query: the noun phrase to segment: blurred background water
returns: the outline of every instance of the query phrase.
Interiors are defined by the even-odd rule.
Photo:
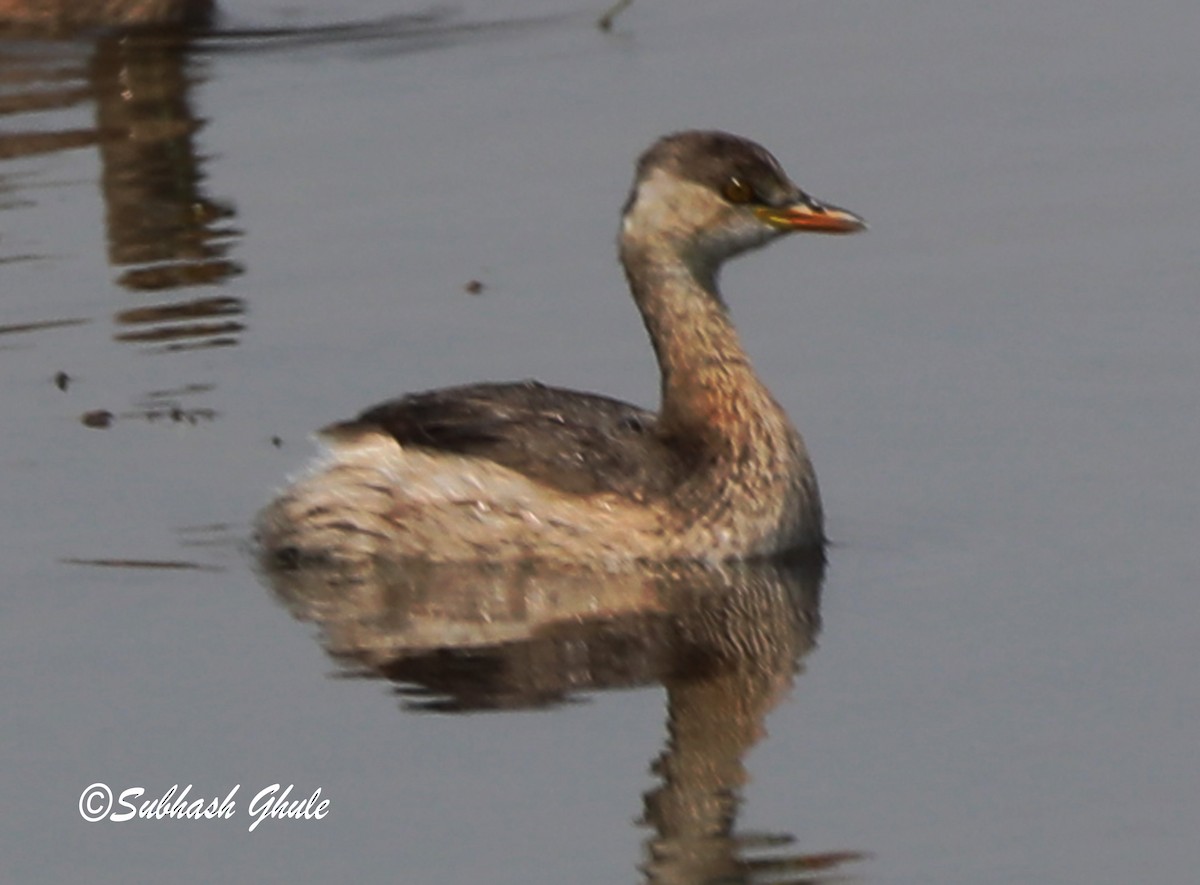
[[[3,665],[5,806],[0,859],[7,881],[474,881],[817,881],[845,875],[876,883],[1189,882],[1200,864],[1200,553],[1200,348],[1196,4],[1175,0],[1136,4],[793,3],[638,0],[601,34],[595,6],[516,0],[431,8],[368,0],[325,6],[230,0],[208,33],[0,40],[0,653]],[[533,378],[653,405],[658,388],[653,359],[613,255],[613,234],[637,153],[664,131],[719,126],[763,142],[805,188],[870,220],[865,237],[789,241],[727,269],[724,287],[757,367],[805,434],[821,477],[834,545],[827,574],[729,575],[717,583],[658,576],[618,587],[547,578],[535,597],[592,602],[592,611],[498,608],[532,599],[527,582],[457,581],[487,596],[455,604],[453,624],[507,620],[514,632],[404,666],[393,661],[404,606],[357,599],[342,633],[320,586],[298,593],[261,582],[245,549],[252,515],[311,453],[310,431],[396,393],[472,380]],[[78,797],[93,782],[214,798],[241,784],[235,820],[84,823]],[[275,782],[332,800],[324,821],[266,821],[249,834],[245,802]],[[716,641],[756,622],[770,630],[734,655]]]

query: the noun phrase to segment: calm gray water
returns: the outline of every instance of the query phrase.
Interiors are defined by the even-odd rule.
[[[585,3],[475,0],[414,20],[385,0],[323,5],[229,0],[223,33],[180,47],[106,41],[0,44],[0,657],[4,699],[2,878],[12,882],[425,881],[513,883],[744,880],[757,856],[776,881],[846,875],[877,884],[1191,883],[1200,867],[1200,424],[1199,7],[1191,0],[990,4],[640,0],[603,36]],[[456,712],[426,672],[381,670],[362,649],[396,641],[385,613],[343,636],[321,591],[267,588],[244,550],[251,516],[308,456],[312,429],[398,392],[471,380],[531,377],[653,404],[657,386],[651,355],[612,253],[616,220],[637,153],[663,131],[724,127],[763,142],[807,190],[867,216],[872,231],[854,239],[792,239],[729,269],[724,287],[758,367],[806,435],[820,474],[835,545],[825,578],[737,575],[727,591],[762,601],[776,656],[679,680],[678,637],[731,615],[652,584],[578,591],[616,600],[604,616],[538,612],[576,624],[548,645],[509,635],[514,677],[503,712]],[[95,782],[157,798],[176,784],[207,800],[240,786],[232,820],[83,822],[79,794]],[[267,820],[250,833],[249,800],[274,782],[331,800],[324,820]],[[674,796],[719,796],[735,834],[709,832],[715,817],[671,818]],[[478,700],[500,659],[467,655],[455,687]],[[653,598],[664,618],[619,616]],[[658,862],[707,847],[724,859]],[[112,413],[107,429],[81,423],[93,411]],[[687,825],[720,838],[688,842]]]

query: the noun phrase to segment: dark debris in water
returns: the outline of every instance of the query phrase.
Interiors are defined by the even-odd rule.
[[[63,564],[113,568],[141,569],[180,570],[190,570],[212,572],[225,571],[221,567],[188,561],[178,560],[147,560],[116,558],[62,558],[58,561]]]
[[[607,32],[611,31],[616,17],[632,4],[633,0],[617,0],[597,21],[597,27],[603,31]]]
[[[147,409],[139,413],[135,413],[129,417],[141,417],[152,423],[162,419],[168,419],[174,423],[186,423],[195,425],[203,421],[213,421],[219,414],[216,410],[209,408],[183,408],[177,405],[172,405],[154,409]]]
[[[0,334],[10,334],[81,325],[91,323],[91,319],[75,318],[73,319],[51,320],[19,324],[0,325]]]
[[[147,401],[158,401],[166,399],[173,399],[180,396],[209,392],[215,389],[215,385],[211,383],[191,383],[175,388],[151,391],[146,394]]]
[[[107,410],[101,409],[85,412],[80,418],[81,422],[87,427],[94,428],[106,428],[110,427],[114,417],[113,413]]]
[[[215,420],[220,414],[217,410],[205,407],[185,408],[176,404],[163,404],[117,415],[106,409],[91,410],[82,414],[80,420],[86,427],[108,429],[117,419],[124,420],[137,419],[152,423],[168,421],[174,424],[185,424],[194,425]]]
[[[293,53],[303,49],[341,46],[356,47],[375,54],[418,52],[449,45],[519,33],[569,19],[572,13],[565,13],[476,21],[462,20],[452,8],[437,5],[416,13],[403,13],[368,19],[308,24],[292,27],[253,26],[245,28],[219,28],[200,35],[196,42],[209,52],[248,52],[279,51]]]

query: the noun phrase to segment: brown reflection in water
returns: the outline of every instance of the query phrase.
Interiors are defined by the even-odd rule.
[[[189,36],[182,32],[156,30],[111,34],[91,43],[45,41],[0,44],[0,116],[30,115],[93,105],[93,126],[65,128],[36,128],[32,117],[0,136],[0,161],[95,145],[101,160],[100,189],[104,199],[108,258],[120,271],[116,283],[138,294],[181,291],[220,284],[244,272],[229,254],[240,233],[231,224],[233,206],[204,195],[202,164],[193,139],[203,124],[190,108],[189,93],[198,78],[198,64],[189,56]],[[245,307],[241,299],[186,296],[165,301],[156,293],[156,301],[117,313],[117,323],[130,328],[117,334],[117,340],[150,344],[160,351],[235,344],[244,324],[228,317],[244,315]],[[226,318],[218,323],[205,321],[214,314]]]
[[[318,624],[322,646],[347,676],[391,680],[404,708],[419,711],[458,712],[544,708],[567,702],[586,692],[662,683],[667,692],[667,744],[650,768],[660,783],[643,797],[642,825],[651,829],[641,869],[648,883],[821,883],[845,880],[844,864],[866,857],[858,851],[799,852],[791,835],[738,833],[735,826],[746,776],[744,756],[765,734],[764,717],[790,690],[802,658],[812,649],[820,625],[819,602],[824,563],[805,561],[721,565],[667,564],[610,572],[544,563],[434,565],[408,562],[377,562],[365,572],[263,567],[269,587],[294,616]]]
[[[167,350],[186,349],[197,346],[230,346],[237,343],[237,335],[246,327],[238,320],[213,320],[223,316],[240,315],[245,311],[242,299],[226,297],[198,298],[187,302],[151,306],[121,311],[116,314],[117,324],[134,327],[130,331],[120,332],[113,337],[120,341],[160,344]]]
[[[95,145],[100,161],[99,187],[105,207],[105,234],[109,264],[117,270],[116,282],[135,300],[116,311],[114,339],[156,353],[235,345],[244,329],[245,304],[241,298],[211,290],[244,272],[230,254],[241,233],[232,226],[233,206],[205,195],[203,165],[194,139],[204,123],[192,110],[188,96],[204,69],[191,55],[191,41],[199,35],[162,29],[112,33],[90,40],[0,41],[0,114],[16,122],[0,135],[0,161]],[[87,427],[109,427],[113,421],[129,419],[197,424],[218,416],[214,408],[186,404],[180,393],[165,396],[149,394],[130,411],[95,402],[80,418]],[[19,209],[32,203],[31,188],[0,166],[0,208]],[[47,329],[81,320],[44,320],[0,331]],[[180,391],[190,396],[212,385],[188,384]],[[0,261],[37,260],[44,255],[9,256]],[[83,122],[75,111],[91,112],[91,125],[71,125]]]
[[[149,33],[99,41],[88,72],[95,87],[97,129],[100,133],[101,187],[105,203],[110,263],[124,269],[116,281],[125,288],[146,294],[216,285],[242,273],[242,267],[228,256],[239,232],[229,224],[234,208],[202,194],[203,174],[193,138],[202,125],[192,111],[187,96],[196,79],[196,66],[189,62],[186,41]],[[181,300],[160,301],[119,312],[115,320],[125,329],[116,335],[117,340],[148,344],[167,350],[235,344],[244,324],[228,317],[244,315],[246,305],[236,297],[189,296]]]
[[[0,117],[39,113],[74,107],[90,100],[94,92],[87,81],[86,58],[80,55],[74,46],[57,44],[11,43],[0,40]],[[94,145],[99,137],[94,128],[59,129],[48,131],[36,129],[14,129],[6,124],[6,131],[0,134],[0,160],[5,160]],[[4,208],[11,208],[6,200]]]
[[[126,26],[202,24],[210,20],[213,10],[213,0],[0,0],[0,28],[19,29],[27,33],[48,34],[64,34],[83,28],[102,26]]]

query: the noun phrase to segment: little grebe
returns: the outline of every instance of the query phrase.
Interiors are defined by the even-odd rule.
[[[471,385],[410,395],[373,407],[354,420],[321,431],[329,450],[311,471],[284,491],[260,516],[259,540],[275,562],[358,560],[375,554],[442,561],[536,559],[608,562],[681,559],[721,560],[761,556],[824,545],[823,520],[817,482],[802,439],[751,367],[716,284],[722,262],[792,232],[851,233],[866,225],[849,211],[819,203],[793,184],[771,154],[757,144],[723,132],[687,131],[662,138],[641,156],[618,236],[621,261],[662,370],[659,414],[602,396],[548,387],[535,382]]]

